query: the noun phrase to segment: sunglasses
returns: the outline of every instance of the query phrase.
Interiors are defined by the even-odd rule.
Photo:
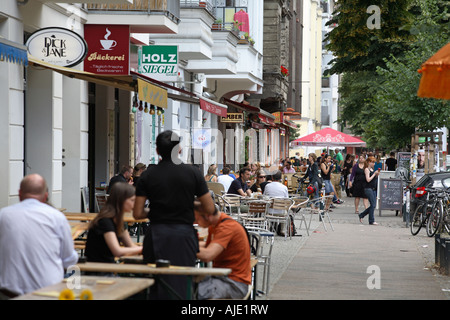
[[[257,178],[266,178],[266,176],[260,176]]]

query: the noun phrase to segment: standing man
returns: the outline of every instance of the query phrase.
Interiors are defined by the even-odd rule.
[[[47,204],[48,198],[48,192],[45,179],[37,174],[31,174],[23,178],[20,185],[19,194],[20,202],[0,210],[0,299],[6,299],[31,292],[36,290],[62,281],[64,277],[64,270],[78,262],[78,256],[74,248],[70,226],[64,214]]]
[[[157,152],[162,158],[158,165],[148,168],[141,176],[136,187],[136,198],[133,216],[137,219],[150,218],[150,225],[146,232],[143,244],[143,254],[145,263],[155,263],[158,259],[169,260],[171,265],[194,267],[196,263],[196,255],[199,249],[197,233],[193,225],[195,220],[194,211],[194,204],[195,196],[200,201],[203,214],[214,214],[215,206],[210,194],[205,180],[201,173],[196,167],[182,163],[178,158],[178,154],[181,152],[179,136],[171,131],[165,131],[158,135],[156,142]],[[187,276],[167,276],[162,279],[171,286],[181,298],[185,299],[187,292]],[[151,289],[152,299],[168,299],[172,298],[158,282]],[[143,208],[147,198],[150,203],[149,212]]]
[[[397,166],[397,161],[395,157],[395,152],[390,152],[390,156],[385,162],[387,169],[387,171],[395,171]]]
[[[338,148],[336,148],[335,151],[335,156],[336,164],[339,165],[340,168],[342,168],[344,163],[344,159],[342,154]]]
[[[244,197],[247,196],[251,196],[252,193],[248,186],[247,182],[250,178],[251,174],[251,170],[247,167],[243,167],[239,172],[239,178],[235,179],[231,184],[227,192],[227,193],[240,195]]]

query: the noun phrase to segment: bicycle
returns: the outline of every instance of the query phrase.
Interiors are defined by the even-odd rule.
[[[445,190],[437,192],[437,194],[435,203],[433,205],[431,214],[427,222],[427,233],[430,237],[435,235],[439,231],[441,230],[441,224],[445,228],[447,233],[450,231],[449,211],[449,207],[450,197],[449,192]]]
[[[436,194],[437,190],[421,187],[417,189],[415,197],[419,198],[419,202],[414,213],[411,218],[410,230],[412,235],[417,235],[420,231],[423,226],[427,226],[427,223],[432,212],[433,206],[435,204]],[[422,197],[426,197],[423,200]]]

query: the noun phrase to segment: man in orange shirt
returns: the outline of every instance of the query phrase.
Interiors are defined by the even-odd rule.
[[[218,277],[208,277],[198,284],[198,299],[241,299],[247,294],[251,280],[250,247],[247,234],[243,227],[236,221],[224,213],[217,210],[213,215],[202,215],[200,203],[195,203],[194,208],[197,224],[202,227],[208,228],[208,237],[206,243],[200,244],[200,252],[196,255],[201,261],[206,262],[213,261],[213,267],[222,268],[228,268],[232,270],[228,276]]]

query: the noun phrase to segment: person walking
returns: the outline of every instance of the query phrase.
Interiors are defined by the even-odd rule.
[[[319,181],[322,181],[319,177],[319,167],[317,161],[317,155],[314,153],[310,153],[308,156],[308,162],[309,164],[305,174],[301,181],[302,183],[307,177],[309,181],[309,185],[313,186],[314,190],[313,197],[313,199],[318,199],[319,197],[319,193],[322,187],[321,182],[319,187]],[[316,207],[319,207],[319,202],[316,202]]]
[[[355,199],[355,213],[359,215],[359,207],[360,199],[363,199],[363,201],[365,208],[369,208],[369,203],[366,195],[364,190],[365,182],[365,176],[364,169],[366,159],[364,155],[359,155],[358,163],[353,166],[351,175],[349,181],[349,187],[353,196]]]
[[[170,261],[171,265],[194,267],[197,260],[196,255],[199,249],[197,232],[194,227],[194,200],[197,199],[201,204],[203,214],[214,214],[215,206],[202,173],[196,167],[182,163],[178,157],[181,150],[179,145],[180,137],[175,133],[169,130],[161,133],[156,137],[156,152],[162,157],[158,165],[148,168],[142,175],[136,188],[136,200],[133,215],[136,220],[149,218],[151,224],[146,231],[143,244],[143,257],[145,263],[154,263],[160,259]],[[164,276],[163,280],[184,300],[188,297],[187,276]],[[152,288],[150,295],[152,299],[170,299],[171,297],[158,281]],[[148,198],[149,202],[149,210],[145,208],[145,202]]]
[[[352,196],[349,190],[348,180],[351,173],[353,167],[354,155],[350,154],[347,154],[344,162],[343,167],[342,173],[344,178],[344,182],[345,190],[347,197],[351,197]]]
[[[321,175],[322,175],[325,188],[325,195],[327,195],[334,196],[335,194],[334,188],[331,182],[331,173],[333,169],[334,165],[331,161],[332,160],[331,155],[326,154],[322,157],[320,167],[321,171]],[[329,210],[333,199],[330,197],[327,201],[325,205],[325,210]]]
[[[31,174],[24,177],[20,184],[19,195],[20,202],[4,208],[0,210],[0,300],[8,299],[31,292],[44,287],[60,282],[64,279],[64,270],[78,262],[78,255],[74,248],[70,226],[64,214],[58,210],[48,205],[48,188],[45,179],[38,174]]]
[[[375,161],[376,161],[374,157],[370,157],[365,161],[364,168],[365,181],[364,190],[365,194],[369,201],[370,206],[363,211],[359,215],[360,222],[363,223],[363,218],[367,215],[369,215],[369,225],[379,225],[375,221],[374,214],[376,203],[377,181],[380,170],[374,170]]]

